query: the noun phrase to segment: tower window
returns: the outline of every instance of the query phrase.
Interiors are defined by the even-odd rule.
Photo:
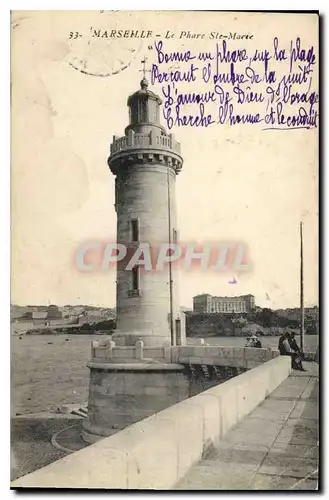
[[[132,270],[132,290],[134,291],[138,291],[139,289],[139,271],[138,266],[135,266]]]
[[[130,124],[134,125],[134,124],[138,123],[138,103],[133,101],[129,107],[129,114]]]
[[[147,122],[147,102],[143,100],[139,100],[138,103],[138,114],[139,122]]]
[[[178,233],[176,229],[173,229],[173,243],[176,244],[178,240]]]
[[[131,222],[131,238],[132,242],[138,242],[139,240],[139,223],[138,219],[132,219]]]

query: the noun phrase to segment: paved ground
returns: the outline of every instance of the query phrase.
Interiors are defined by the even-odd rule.
[[[216,454],[207,457],[193,467],[178,485],[176,489],[183,490],[311,490],[317,489],[318,449],[318,365],[314,363],[305,363],[308,372],[295,372],[274,391],[271,395],[237,426],[226,434]]]

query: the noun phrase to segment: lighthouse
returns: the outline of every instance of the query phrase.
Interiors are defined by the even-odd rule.
[[[183,365],[177,363],[179,346],[186,343],[184,313],[180,312],[176,271],[170,262],[162,270],[153,269],[149,270],[137,265],[129,266],[126,262],[117,265],[116,298],[117,324],[115,333],[110,337],[92,342],[90,360],[87,365],[90,370],[90,377],[87,419],[83,422],[82,437],[86,442],[91,443],[117,432],[136,422],[187,398],[190,392],[188,375]],[[153,250],[178,243],[175,188],[176,178],[183,165],[179,144],[160,123],[161,98],[149,89],[144,67],[144,77],[140,83],[140,88],[128,98],[129,122],[122,137],[113,136],[108,164],[115,177],[115,208],[117,216],[117,243],[123,246],[130,256],[144,245]]]
[[[153,252],[152,257],[158,252],[162,245],[170,245],[178,243],[178,236],[175,189],[176,177],[182,168],[183,162],[179,144],[172,134],[168,134],[160,122],[161,99],[148,88],[148,82],[145,76],[140,83],[140,89],[128,98],[129,122],[123,137],[114,136],[108,161],[111,172],[115,175],[115,208],[117,216],[117,242],[129,249],[129,256],[141,244],[145,244]],[[181,320],[176,272],[170,262],[162,271],[156,271],[152,266],[152,272],[139,264],[127,270],[123,264],[117,268],[116,298],[117,330],[113,338],[117,345],[134,345],[137,340],[143,340],[145,347],[162,346],[166,343],[173,345],[184,343],[184,327]]]

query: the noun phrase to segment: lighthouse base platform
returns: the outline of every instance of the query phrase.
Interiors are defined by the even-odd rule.
[[[88,411],[88,418],[83,424],[82,437],[86,443],[94,443],[100,439],[111,435],[164,409],[188,398],[189,394],[189,378],[184,372],[184,365],[151,361],[138,361],[132,362],[122,359],[121,363],[97,362],[91,361],[88,365],[90,369],[90,381]]]

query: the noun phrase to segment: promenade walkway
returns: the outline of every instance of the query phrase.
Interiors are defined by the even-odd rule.
[[[319,392],[317,363],[304,363],[307,372],[294,372],[260,405],[240,423],[227,433],[221,442],[218,450],[192,467],[184,478],[177,484],[176,489],[183,490],[316,490],[318,482],[318,415],[318,398]]]

